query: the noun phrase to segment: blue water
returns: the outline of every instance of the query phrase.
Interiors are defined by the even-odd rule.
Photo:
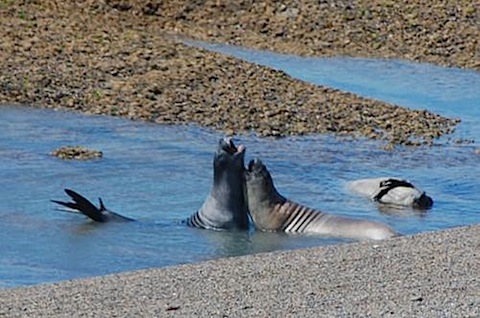
[[[325,58],[303,57],[256,50],[228,45],[188,40],[183,40],[185,44],[227,54],[246,61],[266,66],[283,71],[295,78],[317,84],[355,93],[362,96],[384,101],[415,109],[427,109],[448,117],[461,117],[464,123],[460,127],[459,138],[475,138],[480,140],[480,128],[478,119],[480,115],[480,73],[476,71],[442,67],[429,64],[415,63],[392,59],[374,59],[337,57]]]
[[[195,126],[167,126],[136,122],[104,116],[89,116],[76,113],[8,106],[0,106],[0,275],[0,288],[35,284],[144,268],[166,266],[231,256],[336,243],[343,241],[312,236],[297,236],[251,231],[247,233],[216,232],[189,228],[180,222],[200,207],[211,186],[213,153],[222,134]],[[260,156],[270,169],[279,191],[292,199],[328,212],[378,220],[387,223],[405,235],[480,222],[480,155],[475,154],[477,144],[457,144],[448,140],[462,138],[479,140],[480,75],[475,72],[394,61],[347,59],[305,59],[274,54],[239,50],[244,56],[289,72],[293,70],[311,81],[353,91],[380,99],[415,108],[424,108],[463,119],[455,134],[442,138],[439,146],[415,148],[398,148],[391,152],[381,151],[378,142],[321,136],[258,139],[251,135],[241,135],[235,141],[247,146],[247,160]],[[380,176],[392,175],[410,179],[435,199],[434,208],[426,213],[407,211],[393,214],[382,211],[372,202],[349,194],[344,190],[345,182],[359,178]],[[51,199],[68,199],[62,190],[68,186],[94,200],[100,195],[110,209],[139,221],[132,223],[95,224],[80,216],[56,211]],[[64,161],[49,155],[52,150],[64,145],[80,145],[104,151],[104,158],[90,161]],[[388,69],[382,81],[374,75]]]

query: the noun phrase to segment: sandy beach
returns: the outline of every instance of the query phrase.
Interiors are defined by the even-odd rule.
[[[222,259],[202,263],[165,268],[146,270],[23,288],[0,290],[0,317],[194,317],[368,317],[478,317],[480,313],[480,226],[472,226],[443,231],[403,237],[373,243],[367,242]]]
[[[107,1],[0,1],[0,102],[109,115],[164,124],[197,124],[230,134],[239,134],[252,131],[261,136],[284,136],[313,133],[329,133],[378,139],[392,145],[424,145],[451,131],[459,121],[423,110],[414,110],[295,80],[281,72],[202,50],[187,47],[175,41],[173,35],[308,56],[347,56],[393,58],[480,70],[480,5],[474,1],[320,1],[314,5],[306,1],[220,2],[108,0]],[[215,260],[203,263],[140,271],[27,287],[0,290],[0,317],[166,317],[170,316],[243,317],[480,317],[480,226],[476,225],[376,242],[365,242]]]

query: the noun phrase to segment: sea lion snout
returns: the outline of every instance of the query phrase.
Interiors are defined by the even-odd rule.
[[[244,145],[235,146],[235,145],[232,138],[230,137],[227,137],[220,139],[219,143],[218,152],[225,152],[231,155],[239,155],[244,153],[246,149]]]
[[[433,205],[433,199],[427,195],[426,194],[424,191],[419,198],[414,199],[413,203],[413,207],[419,209],[426,210],[430,209]]]
[[[266,166],[263,163],[259,158],[255,158],[255,159],[250,160],[248,167],[248,172],[261,172],[266,170]]]
[[[247,182],[252,181],[254,179],[267,180],[268,178],[269,173],[266,167],[263,163],[259,158],[251,159],[246,170],[245,173],[247,180]]]
[[[243,145],[236,146],[233,141],[231,137],[227,137],[219,140],[217,150],[214,156],[214,166],[221,167],[229,167],[229,169],[235,167],[239,169],[243,172],[244,168],[244,160],[246,149],[247,148]]]

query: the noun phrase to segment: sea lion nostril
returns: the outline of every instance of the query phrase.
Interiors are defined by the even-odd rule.
[[[253,159],[249,162],[249,168],[250,172],[257,171],[258,171],[258,165],[259,159],[257,158]]]
[[[260,160],[262,159],[256,158],[255,161],[255,168],[257,171],[261,171],[266,170],[266,168],[262,161]]]

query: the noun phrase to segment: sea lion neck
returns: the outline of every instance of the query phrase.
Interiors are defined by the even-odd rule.
[[[269,172],[267,175],[259,176],[249,180],[248,179],[246,183],[248,200],[252,205],[271,206],[277,204],[283,204],[287,199],[281,195],[276,188]]]
[[[273,182],[273,180],[270,174],[268,176],[268,183],[270,186],[270,197],[274,199],[274,203],[284,203],[286,200],[286,198],[281,195],[276,188]]]
[[[211,192],[213,196],[220,198],[236,198],[240,200],[244,201],[245,187],[246,187],[244,175],[242,169],[233,169],[235,170],[221,171],[214,171],[213,186]]]

